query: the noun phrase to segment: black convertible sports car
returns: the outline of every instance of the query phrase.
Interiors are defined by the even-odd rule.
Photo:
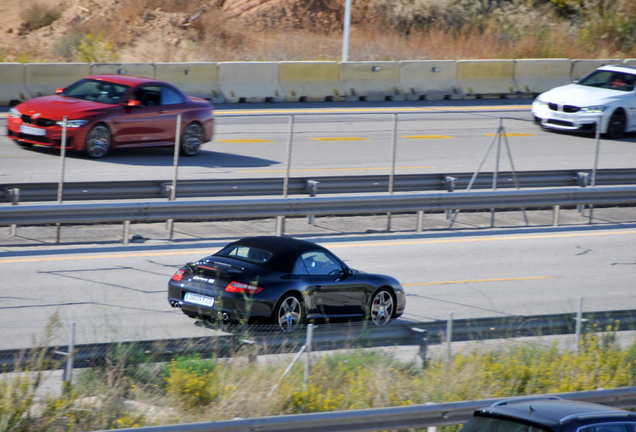
[[[232,322],[244,320],[274,322],[284,331],[292,331],[307,320],[369,318],[377,325],[386,325],[390,319],[401,316],[405,307],[405,293],[399,282],[392,277],[366,273],[351,269],[347,265],[325,248],[310,242],[284,237],[263,236],[246,238],[231,243],[218,252],[199,261],[187,264],[176,272],[168,284],[168,299],[171,306],[180,308],[189,317],[209,318]]]

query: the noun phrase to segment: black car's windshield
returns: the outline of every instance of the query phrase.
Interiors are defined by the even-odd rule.
[[[471,419],[461,430],[460,432],[548,432],[544,429],[523,423],[510,420],[486,417],[476,416]]]
[[[233,245],[225,248],[215,254],[217,256],[221,256],[235,258],[242,260],[260,264],[267,262],[272,257],[272,253],[252,247],[239,245]]]
[[[602,70],[598,70],[581,79],[578,83],[580,85],[610,89],[628,92],[633,90],[636,82],[636,74]]]
[[[85,100],[99,102],[107,104],[119,104],[129,87],[127,86],[106,81],[99,80],[83,79],[65,89],[63,93],[64,96]]]

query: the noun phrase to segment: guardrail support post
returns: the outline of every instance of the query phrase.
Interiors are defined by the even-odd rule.
[[[428,346],[428,336],[427,338],[428,331],[424,329],[416,328],[409,329],[414,333],[414,338],[419,346],[418,356],[422,359],[424,365],[426,363],[426,358]]]
[[[304,374],[303,385],[303,391],[307,391],[308,379],[310,374],[312,345],[313,333],[314,324],[310,323],[307,327],[306,350],[306,357]]]
[[[293,139],[294,115],[289,116],[288,141],[287,143],[286,162],[285,174],[283,186],[283,197],[287,199],[288,193],[289,181],[291,165],[291,160],[293,144]],[[276,228],[275,235],[280,236],[284,235],[284,230],[285,220],[284,216],[276,216]]]
[[[74,356],[74,346],[75,330],[76,322],[71,322],[68,347],[68,352],[64,352],[56,351],[55,354],[63,355],[67,357],[66,363],[66,367],[65,372],[63,378],[63,384],[62,391],[65,392],[71,386],[72,382],[72,376]]]
[[[317,193],[317,190],[319,182],[315,180],[307,180],[307,187],[310,197],[315,197]],[[309,215],[308,218],[308,224],[313,225],[315,224],[315,215]]]
[[[582,315],[582,309],[583,297],[579,295],[578,299],[577,314],[575,332],[575,343],[574,352],[578,354],[579,350],[580,341],[582,324],[583,320]]]
[[[557,227],[558,225],[559,227],[560,206],[561,205],[555,205],[553,208],[553,226]]]
[[[12,201],[12,205],[18,205],[20,200],[20,189],[18,188],[10,188],[8,191],[10,196],[11,196]],[[16,236],[17,234],[17,224],[11,224],[10,227],[10,235],[12,236]]]
[[[124,223],[123,237],[122,244],[124,245],[128,245],[129,243],[130,229],[130,220],[125,220]]]
[[[417,212],[417,222],[416,231],[417,233],[421,233],[423,229],[423,222],[424,212],[421,210]]]
[[[589,185],[590,178],[590,174],[585,172],[577,172],[576,174],[577,178],[577,182],[580,187],[585,187]],[[585,206],[586,205],[579,204],[576,206],[579,213],[583,213]]]
[[[455,177],[449,176],[445,176],[444,179],[444,185],[446,188],[448,192],[454,192],[456,186],[456,182],[457,178]],[[453,210],[445,210],[446,219],[450,221],[452,214]]]

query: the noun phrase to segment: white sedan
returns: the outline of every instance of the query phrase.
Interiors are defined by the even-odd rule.
[[[532,104],[532,112],[536,121],[544,128],[563,131],[573,131],[594,132],[600,119],[600,132],[613,139],[621,138],[626,132],[636,130],[636,67],[624,65],[608,65],[598,69],[571,84],[552,89],[539,95]]]

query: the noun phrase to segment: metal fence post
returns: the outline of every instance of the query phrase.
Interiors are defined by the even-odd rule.
[[[445,362],[446,370],[448,371],[450,365],[451,351],[452,334],[453,328],[453,313],[451,310],[448,314],[446,333],[446,345]]]
[[[60,205],[63,201],[63,192],[65,169],[66,143],[67,139],[67,132],[68,116],[64,116],[63,121],[62,137],[61,141],[60,168],[60,178],[58,188],[58,197],[57,201]],[[61,224],[57,222],[56,226],[57,230],[56,237],[56,243],[60,243],[61,233]]]
[[[456,186],[456,182],[457,178],[452,176],[445,176],[444,179],[444,184],[448,192],[454,192]],[[445,210],[446,219],[450,221],[452,214],[453,210]]]
[[[125,222],[124,220],[123,238],[123,242],[122,240],[123,245],[127,245],[129,244],[130,230],[130,220],[126,220]]]
[[[289,118],[289,122],[288,137],[286,157],[286,164],[284,181],[283,186],[283,196],[285,199],[288,195],[289,179],[290,175],[291,159],[292,151],[293,135],[294,117],[292,114]],[[280,236],[284,235],[284,225],[285,221],[284,216],[277,216],[276,221],[276,230],[275,235]]]
[[[309,323],[307,327],[306,348],[306,355],[304,375],[303,384],[303,391],[307,391],[308,379],[310,374],[312,345],[313,333],[314,324]]]
[[[176,198],[176,193],[178,173],[180,146],[182,115],[178,114],[176,122],[176,128],[174,149],[173,166],[173,175],[172,184],[170,190],[170,195],[169,200],[173,202]],[[173,219],[167,219],[167,229],[169,233],[169,239],[173,241],[173,233],[174,223]]]
[[[389,186],[388,193],[393,195],[394,183],[395,172],[396,158],[397,134],[397,114],[392,114],[392,126],[391,149],[391,166],[389,180]],[[391,231],[391,212],[387,212],[387,231]]]
[[[580,341],[581,335],[581,330],[583,318],[582,317],[582,310],[583,296],[579,296],[578,299],[577,314],[575,332],[575,345],[574,352],[578,354],[579,350]]]
[[[74,359],[74,342],[75,330],[76,322],[71,322],[71,327],[70,329],[69,340],[67,357],[66,368],[64,378],[64,384],[68,386],[72,385],[72,375]]]
[[[596,174],[598,166],[599,155],[600,145],[600,135],[601,121],[601,117],[599,117],[596,123],[596,127],[595,136],[596,140],[595,159],[591,177],[591,187],[594,187],[596,182]],[[589,221],[590,225],[593,221],[593,205],[590,205]]]

